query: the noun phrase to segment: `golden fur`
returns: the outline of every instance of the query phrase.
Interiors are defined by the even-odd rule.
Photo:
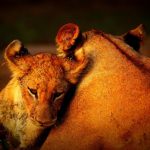
[[[0,122],[13,136],[20,144],[19,147],[24,148],[30,147],[34,145],[37,139],[45,128],[49,127],[55,123],[57,118],[57,114],[60,109],[64,96],[70,87],[71,84],[75,84],[78,80],[80,73],[84,68],[86,64],[86,61],[80,61],[72,62],[66,59],[59,58],[55,55],[44,53],[34,55],[30,55],[27,49],[23,46],[21,42],[17,40],[15,40],[9,44],[5,51],[5,58],[8,64],[9,68],[12,72],[12,78],[6,86],[0,93]]]
[[[64,122],[51,131],[41,150],[108,150],[150,150],[150,116],[149,118],[150,110],[150,59],[140,54],[133,49],[135,45],[131,45],[126,40],[126,38],[130,38],[136,42],[141,42],[139,35],[143,34],[141,26],[134,30],[130,30],[136,32],[129,32],[122,36],[113,36],[94,30],[86,32],[82,34],[83,38],[81,42],[83,42],[79,49],[76,44],[72,49],[68,48],[68,51],[72,51],[70,55],[74,55],[76,59],[81,58],[79,51],[84,51],[85,55],[89,60],[89,62],[84,76],[78,85],[75,95],[68,108],[66,117],[64,118]],[[66,49],[62,50],[63,56],[68,55]],[[71,24],[69,28],[73,28]],[[61,38],[67,41],[67,39]],[[66,47],[60,45],[60,47]],[[58,43],[58,45],[62,43]]]

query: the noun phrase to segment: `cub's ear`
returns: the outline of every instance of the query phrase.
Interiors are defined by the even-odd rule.
[[[65,71],[66,79],[67,80],[73,84],[74,84],[78,83],[80,78],[83,74],[83,72],[87,66],[88,60],[85,55],[84,48],[83,50],[82,45],[84,38],[81,33],[78,26],[77,25],[72,23],[68,23],[61,27],[58,32],[56,38],[56,42],[58,46],[58,48],[59,56],[63,58],[63,67]],[[71,59],[68,59],[69,58]]]
[[[21,60],[24,56],[29,55],[29,53],[27,49],[25,48],[24,47],[22,43],[18,40],[15,40],[13,41],[6,47],[5,52],[5,58],[8,63],[10,69],[13,73],[17,73],[22,71],[26,68],[28,67],[24,64],[26,64],[28,63],[24,61],[26,60],[22,60],[21,62]]]
[[[75,83],[79,82],[80,79],[83,75],[83,73],[86,67],[88,62],[86,58],[81,61],[75,61],[66,59],[63,63],[62,62],[65,73],[66,80],[73,84],[77,84]]]
[[[27,49],[25,48],[24,47],[22,43],[20,42],[22,41],[16,40],[13,41],[6,47],[5,52],[5,56],[6,60],[10,61],[15,62],[15,59],[21,57],[25,55],[28,55],[29,53]]]
[[[143,41],[145,34],[145,30],[143,25],[142,24],[140,25],[134,29],[133,29],[126,33],[122,36],[124,41],[129,45],[132,47],[133,47],[134,50],[139,51],[141,45]]]
[[[74,50],[81,42],[82,44],[82,36],[80,32],[79,28],[76,24],[70,23],[63,25],[58,31],[57,35],[56,36],[56,42],[58,46],[58,52],[63,54],[66,55],[69,53],[73,52],[73,48]]]

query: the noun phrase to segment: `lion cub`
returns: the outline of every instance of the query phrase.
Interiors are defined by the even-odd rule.
[[[86,66],[86,60],[75,61],[71,61],[66,58],[61,58],[55,55],[45,53],[41,53],[34,55],[30,55],[27,49],[23,46],[21,42],[17,40],[13,40],[7,47],[5,51],[5,58],[12,73],[12,78],[6,86],[0,93],[0,122],[13,136],[20,144],[19,147],[22,148],[26,148],[34,145],[37,139],[44,129],[51,126],[56,122],[57,118],[57,114],[61,107],[65,93],[67,92],[71,84],[77,83],[79,75]]]

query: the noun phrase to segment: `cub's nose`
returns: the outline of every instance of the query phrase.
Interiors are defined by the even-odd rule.
[[[48,105],[40,105],[36,110],[36,117],[35,115],[36,121],[37,121],[42,124],[53,124],[56,120],[56,115],[53,109]]]

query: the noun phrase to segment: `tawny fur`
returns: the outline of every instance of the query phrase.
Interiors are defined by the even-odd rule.
[[[78,86],[74,97],[72,100],[63,123],[58,126],[51,131],[46,141],[41,149],[44,150],[112,150],[150,150],[150,73],[150,59],[136,52],[131,46],[126,43],[122,37],[117,37],[93,30],[83,34],[85,38],[82,46],[78,49],[73,50],[76,54],[81,48],[89,59],[89,64],[87,68],[87,71]],[[80,57],[80,55],[76,55],[76,57]]]

